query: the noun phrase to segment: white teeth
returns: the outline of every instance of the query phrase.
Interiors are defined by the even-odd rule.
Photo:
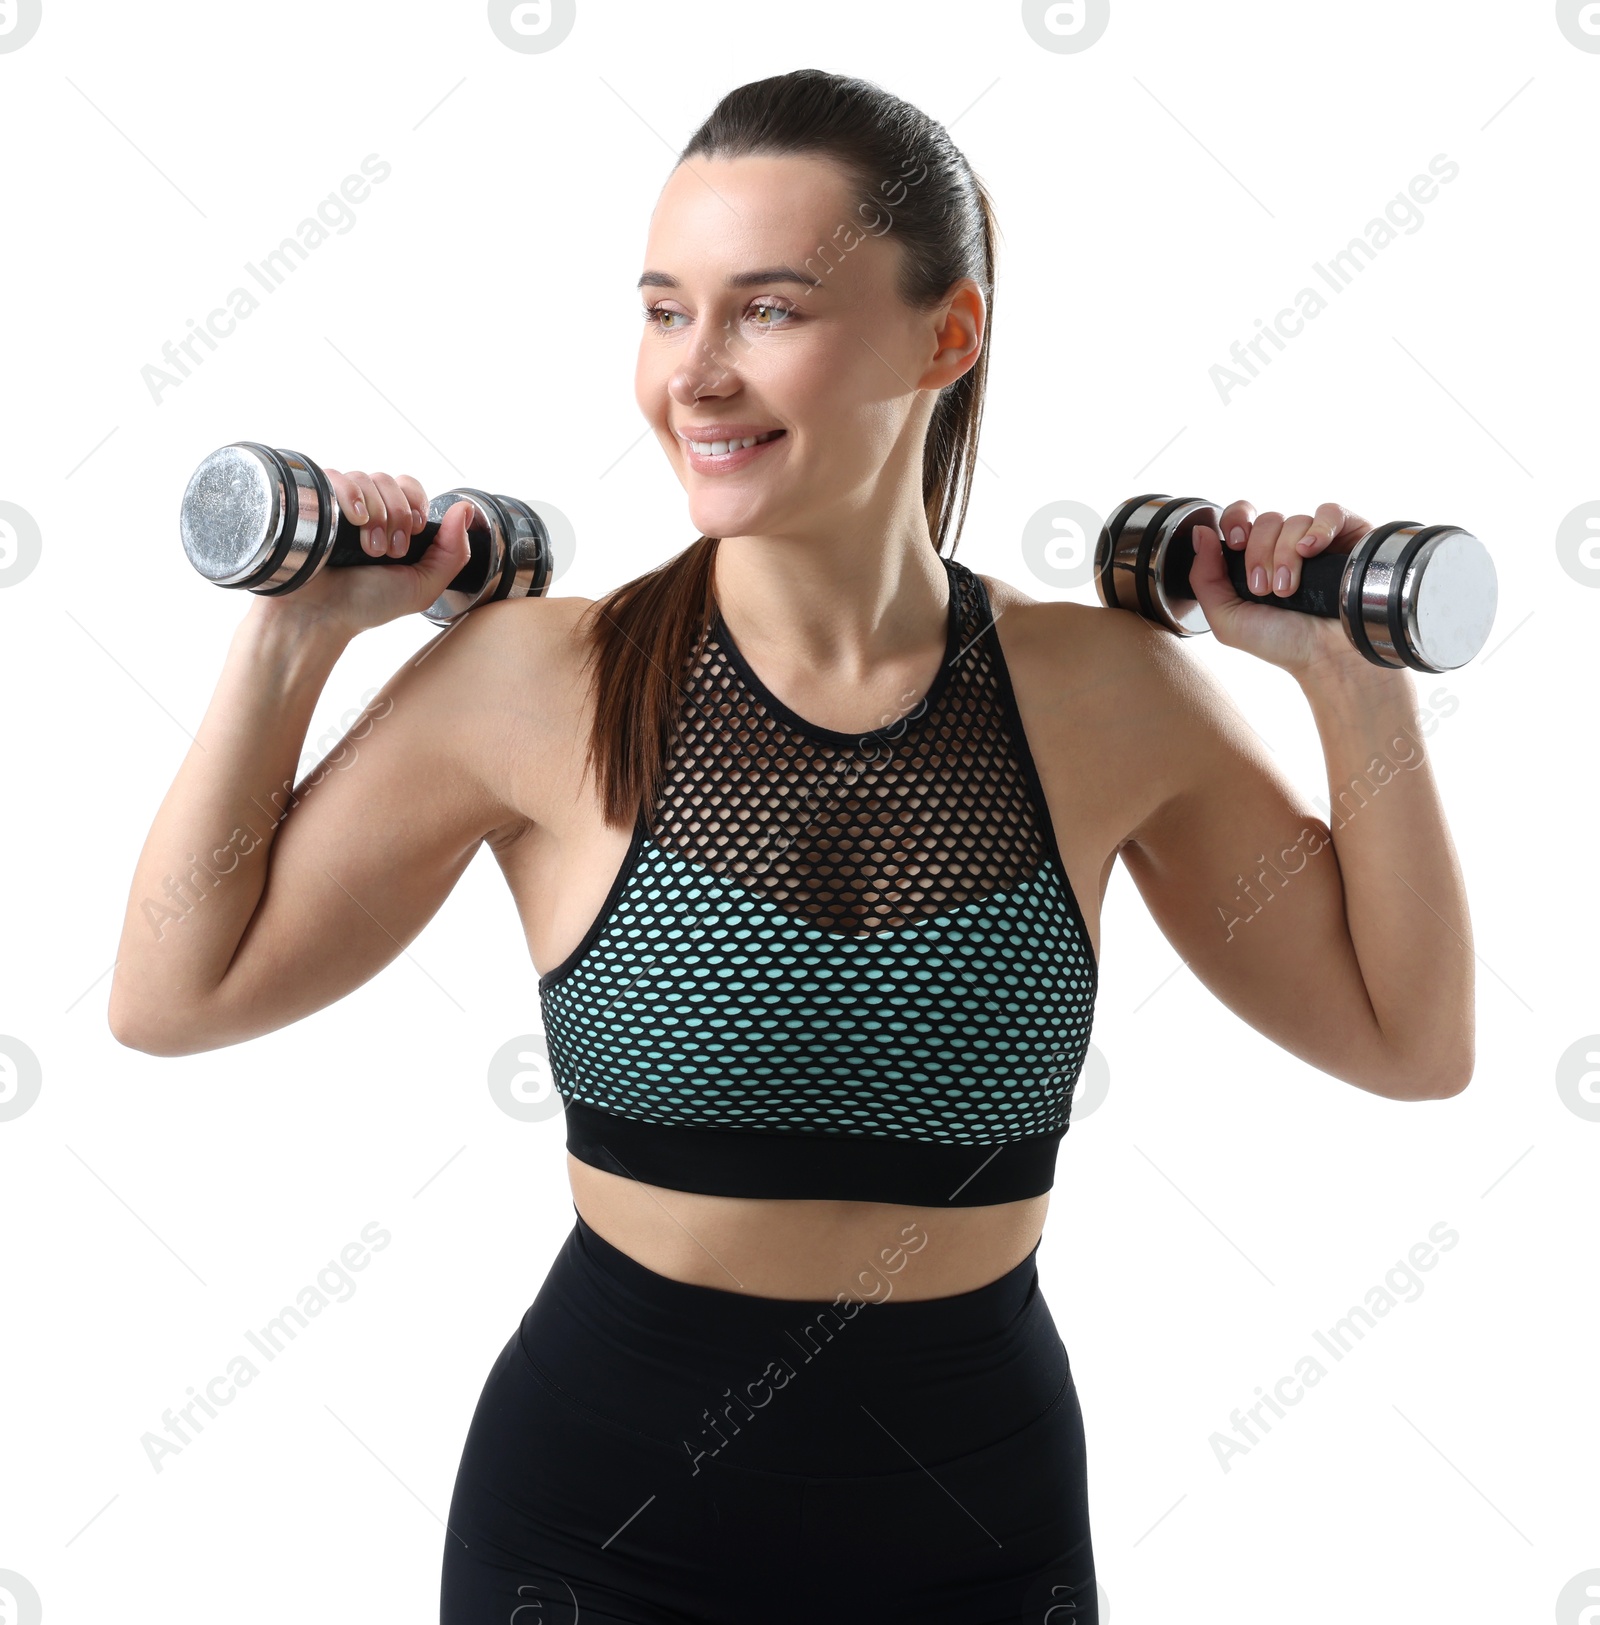
[[[762,435],[747,437],[736,440],[720,440],[709,442],[697,442],[689,441],[685,443],[699,456],[721,456],[732,450],[746,448],[773,438],[781,431],[772,431]]]

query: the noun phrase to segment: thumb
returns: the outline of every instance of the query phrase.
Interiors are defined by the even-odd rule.
[[[1197,524],[1191,529],[1195,556],[1189,579],[1192,594],[1201,607],[1214,633],[1230,621],[1241,603],[1227,570],[1219,532],[1213,527]]]
[[[1192,540],[1195,558],[1190,571],[1190,583],[1196,598],[1203,606],[1220,595],[1224,601],[1234,596],[1232,587],[1223,558],[1219,534],[1215,528],[1196,523],[1192,528]]]
[[[477,510],[472,502],[464,499],[451,505],[444,513],[431,546],[417,566],[430,575],[440,572],[448,572],[443,579],[447,582],[464,568],[470,557],[469,527],[477,519]]]
[[[449,517],[456,520],[459,529],[456,539],[463,547],[468,547],[467,534],[472,527],[480,521],[475,505],[468,499],[463,499],[461,502],[454,504],[449,512]]]

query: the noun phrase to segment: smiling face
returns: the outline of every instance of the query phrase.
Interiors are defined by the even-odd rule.
[[[672,172],[651,219],[639,296],[646,315],[635,378],[636,398],[688,495],[691,519],[703,534],[722,537],[800,532],[882,507],[885,479],[907,488],[920,513],[920,448],[937,390],[961,374],[975,357],[974,326],[981,332],[981,294],[961,294],[952,310],[913,311],[895,291],[902,251],[891,232],[872,237],[856,208],[856,191],[837,164],[817,156],[746,156],[732,159],[696,159]],[[703,456],[689,444],[776,432],[770,443]]]

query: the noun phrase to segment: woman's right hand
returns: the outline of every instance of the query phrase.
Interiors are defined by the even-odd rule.
[[[447,509],[433,542],[416,564],[391,563],[375,566],[324,567],[310,580],[288,594],[256,597],[262,613],[336,623],[348,636],[429,607],[470,561],[469,524],[477,514],[474,504],[464,499]],[[403,557],[427,519],[428,497],[414,477],[323,468],[343,516],[362,529],[361,546],[370,557]]]

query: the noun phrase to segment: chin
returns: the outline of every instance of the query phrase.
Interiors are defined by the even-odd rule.
[[[764,510],[749,504],[707,502],[702,500],[689,502],[689,520],[701,534],[711,537],[756,534],[762,532],[766,516]]]
[[[719,537],[752,533],[760,527],[747,519],[727,514],[697,514],[691,506],[690,521],[699,534],[709,537]]]

